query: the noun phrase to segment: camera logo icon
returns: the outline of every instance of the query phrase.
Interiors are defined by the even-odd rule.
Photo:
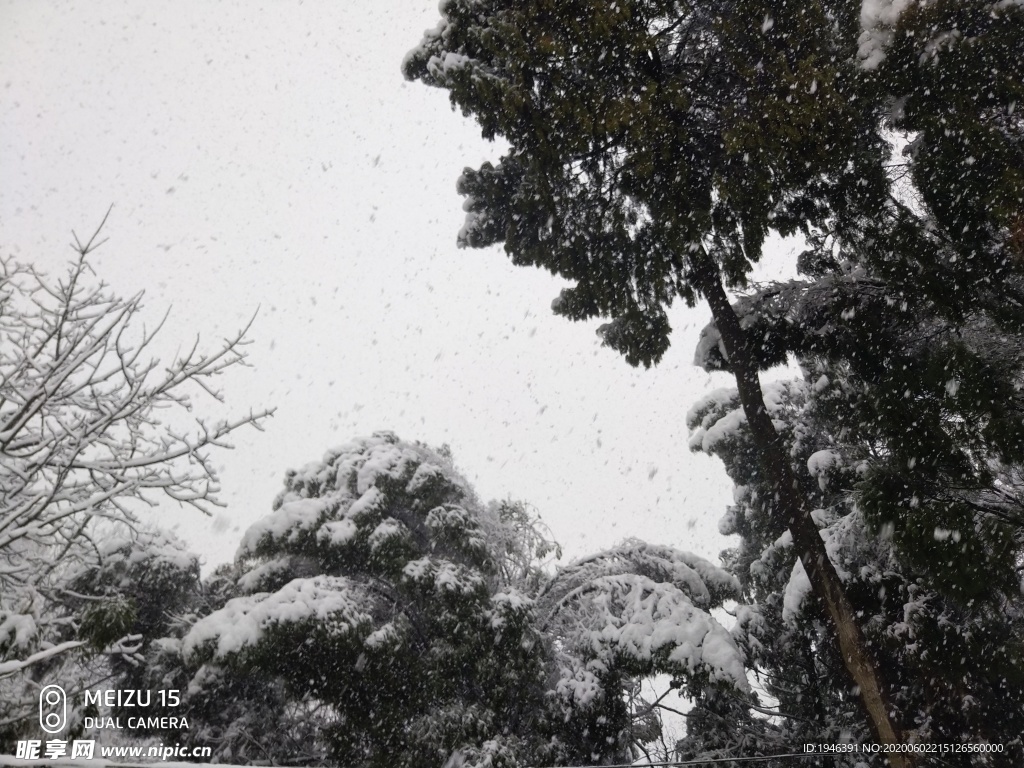
[[[39,697],[39,724],[46,733],[55,734],[64,729],[67,724],[67,697],[63,688],[52,683],[41,689]]]

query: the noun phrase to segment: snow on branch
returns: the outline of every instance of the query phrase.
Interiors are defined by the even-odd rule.
[[[726,629],[713,618],[708,610],[739,595],[739,583],[730,573],[693,554],[630,539],[616,547],[571,564],[554,577],[537,598],[547,631],[559,638],[563,661],[559,694],[579,705],[591,703],[601,690],[600,671],[618,664],[636,674],[667,674],[686,679],[704,679],[727,683],[741,690],[747,690],[744,655]]]
[[[81,647],[85,643],[78,641],[68,641],[38,652],[31,655],[24,659],[0,662],[0,677],[6,676],[23,670],[31,666],[73,649]]]
[[[103,223],[84,244],[76,235],[72,247],[76,254],[63,276],[55,280],[24,264],[0,257],[0,625],[31,627],[31,632],[0,634],[0,670],[21,670],[42,654],[50,655],[83,645],[78,641],[48,642],[58,626],[64,639],[72,621],[53,603],[68,575],[97,564],[101,555],[91,536],[98,524],[108,531],[137,531],[139,509],[170,499],[208,514],[218,502],[219,480],[209,453],[215,448],[230,448],[229,436],[243,426],[260,427],[273,410],[254,411],[231,419],[208,421],[192,414],[195,396],[223,400],[216,378],[233,367],[246,365],[247,326],[207,351],[197,341],[168,364],[157,359],[152,351],[164,321],[147,330],[141,321],[141,293],[122,299],[93,276],[88,256],[98,245]]]

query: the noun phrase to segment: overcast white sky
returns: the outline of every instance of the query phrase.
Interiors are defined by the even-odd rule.
[[[231,558],[244,528],[268,511],[286,470],[318,458],[331,446],[384,427],[408,439],[451,444],[457,463],[485,499],[511,496],[531,502],[572,558],[635,536],[713,556],[730,543],[715,530],[732,488],[717,462],[688,452],[685,413],[699,395],[730,382],[692,367],[693,348],[709,312],[679,308],[673,312],[674,344],[661,366],[650,371],[632,369],[616,353],[599,347],[594,324],[573,324],[551,315],[549,306],[562,284],[546,273],[511,267],[501,250],[461,251],[454,246],[463,213],[454,186],[462,167],[498,157],[500,148],[482,142],[474,124],[450,110],[446,93],[402,81],[400,59],[438,19],[434,0],[325,0],[313,2],[35,2],[0,2],[0,252],[56,272],[70,256],[70,231],[91,232],[112,203],[107,242],[93,257],[94,269],[123,295],[145,289],[147,318],[174,308],[163,335],[171,350],[199,335],[211,344],[242,327],[257,309],[249,369],[225,379],[226,415],[264,406],[278,407],[265,432],[238,434],[235,452],[221,455],[224,512],[209,520],[192,511],[162,508],[160,522],[183,536],[211,565]]]

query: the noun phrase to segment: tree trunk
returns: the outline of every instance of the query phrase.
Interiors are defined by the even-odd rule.
[[[853,611],[837,573],[827,554],[822,538],[799,493],[786,451],[765,406],[757,366],[740,322],[725,293],[717,267],[706,252],[700,251],[691,261],[696,285],[709,304],[737,384],[740,401],[764,472],[775,493],[775,513],[784,519],[814,592],[821,598],[833,623],[844,663],[857,688],[873,734],[878,744],[900,744],[904,739],[894,722],[896,713],[887,698],[874,660],[868,650]],[[915,762],[911,754],[888,754],[891,768],[911,768]]]

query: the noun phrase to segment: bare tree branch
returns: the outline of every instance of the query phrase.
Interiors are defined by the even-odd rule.
[[[111,209],[85,243],[73,232],[73,248],[77,255],[62,278],[54,281],[30,267],[0,257],[0,681],[0,722],[23,704],[9,683],[20,674],[30,690],[33,676],[64,653],[85,647],[68,602],[79,598],[63,589],[70,575],[96,566],[101,556],[93,532],[115,530],[132,535],[138,530],[137,510],[168,500],[208,513],[218,505],[219,478],[210,456],[212,450],[231,447],[228,436],[245,426],[261,429],[272,408],[210,422],[193,414],[194,397],[208,397],[224,402],[215,377],[246,363],[247,334],[253,321],[209,350],[202,348],[198,338],[166,365],[151,352],[167,318],[147,329],[141,317],[141,293],[122,299],[93,277],[87,256],[106,241],[100,238]],[[138,638],[125,636],[104,651],[129,661],[138,650]]]

